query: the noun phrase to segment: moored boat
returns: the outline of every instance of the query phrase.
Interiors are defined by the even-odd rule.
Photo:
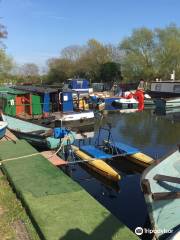
[[[149,95],[153,98],[167,98],[180,97],[180,81],[176,80],[172,80],[160,81],[161,80],[157,81],[151,82],[150,89],[151,90],[147,91]]]
[[[165,98],[155,99],[154,101],[157,109],[166,109],[173,108],[177,108],[179,107],[180,109],[180,97],[175,97],[177,98]]]
[[[167,239],[168,236],[170,237],[168,239],[177,239],[172,237],[173,233],[177,233],[176,238],[180,229],[179,221],[180,211],[180,153],[179,149],[172,152],[167,156],[163,157],[162,159],[158,160],[151,166],[145,170],[142,176],[141,183],[142,191],[143,191],[148,210],[152,228],[153,228],[156,239]]]
[[[111,104],[114,106],[119,108],[120,109],[134,109],[138,110],[138,101],[136,99],[132,98],[128,99],[124,98],[119,98],[121,99],[113,100],[115,101]]]
[[[105,112],[110,111],[116,111],[124,113],[127,112],[131,112],[140,111],[144,109],[144,92],[138,89],[134,92],[126,92],[125,91],[124,96],[115,95],[111,95],[111,94],[107,92],[101,93],[95,93],[92,95],[91,96],[92,101],[95,106],[95,108],[98,108],[101,103],[103,103],[103,109]]]
[[[74,153],[77,157],[83,161],[85,161],[89,168],[93,169],[96,172],[113,181],[118,181],[120,180],[120,176],[118,172],[114,170],[114,169],[101,159],[99,158],[94,158],[87,154],[83,151],[82,150],[82,149],[77,147],[77,146],[72,145],[72,149]],[[105,153],[104,154],[105,156]]]
[[[47,126],[52,128],[62,126],[67,127],[71,127],[73,130],[78,129],[83,129],[89,126],[94,126],[94,112],[89,110],[88,109],[88,103],[86,103],[85,99],[80,99],[75,91],[76,97],[77,98],[73,97],[74,91],[61,91],[58,89],[54,89],[45,87],[25,86],[15,86],[12,88],[0,89],[0,106],[5,114],[37,124],[41,125],[46,127]]]
[[[76,79],[67,79],[64,83],[63,91],[64,90],[72,90],[79,93],[82,96],[86,96],[93,92],[93,88],[90,88],[90,84],[88,80],[87,79],[77,78],[78,79],[74,78]]]
[[[4,137],[5,135],[7,126],[7,122],[4,121],[0,121],[0,139]]]
[[[144,108],[146,109],[150,109],[155,108],[155,103],[153,98],[151,98],[151,96],[145,93],[144,96]]]
[[[146,168],[150,166],[154,161],[151,157],[143,153],[138,149],[120,142],[113,142],[104,140],[104,145],[98,145],[94,146],[90,145],[82,146],[80,149],[92,157],[97,158],[103,159],[116,161],[120,160],[124,160],[129,161],[140,167],[144,170]]]
[[[53,129],[41,126],[25,121],[9,116],[2,114],[2,119],[7,122],[8,126],[8,128],[17,138],[26,140],[31,144],[36,147],[41,148],[55,149],[59,147],[61,143],[61,141],[60,137],[56,137],[54,136],[55,134],[53,130]]]

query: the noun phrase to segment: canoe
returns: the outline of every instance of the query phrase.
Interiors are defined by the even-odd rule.
[[[4,136],[6,131],[7,126],[7,122],[1,121],[0,122],[0,138],[1,140]]]
[[[92,169],[96,172],[100,174],[113,181],[119,181],[120,179],[120,175],[111,167],[101,159],[97,158],[94,158],[90,156],[77,147],[73,145],[72,144],[72,149],[75,155],[81,159],[87,161],[86,163],[88,167]]]
[[[17,138],[26,140],[31,144],[37,147],[42,148],[54,149],[58,147],[60,144],[60,139],[58,139],[54,138],[53,134],[53,130],[49,128],[44,127],[25,121],[12,117],[2,114],[2,116],[3,120],[7,122],[8,126],[8,128]]]
[[[147,206],[150,219],[153,230],[157,239],[161,238],[162,239],[175,239],[170,236],[177,231],[180,235],[180,217],[179,219],[180,213],[180,153],[179,148],[175,150],[163,158],[159,160],[151,166],[145,170],[142,176],[141,181],[141,185],[144,195]]]

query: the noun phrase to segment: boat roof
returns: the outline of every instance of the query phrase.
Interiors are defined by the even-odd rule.
[[[15,89],[8,87],[1,87],[0,89],[0,93],[7,93],[15,95],[25,94],[29,93],[27,91],[19,90],[20,89]]]
[[[176,81],[168,80],[164,80],[162,81],[153,81],[150,83],[179,83],[180,85],[180,80],[174,80]]]
[[[29,86],[14,86],[11,88],[21,90],[29,92],[38,93],[56,93],[58,90],[56,88],[44,87],[35,86],[31,86],[27,85]]]

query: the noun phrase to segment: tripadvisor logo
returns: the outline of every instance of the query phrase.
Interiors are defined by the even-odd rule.
[[[141,227],[136,227],[135,232],[135,234],[139,236],[143,234],[143,228]]]
[[[164,229],[150,229],[144,228],[144,229],[141,227],[136,227],[135,231],[134,231],[136,235],[140,236],[141,235],[144,233],[145,234],[154,234],[152,233],[156,234],[160,234],[160,233],[164,234],[168,233],[168,234],[173,232],[173,231],[172,229],[168,230]]]

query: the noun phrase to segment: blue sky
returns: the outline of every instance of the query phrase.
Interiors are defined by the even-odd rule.
[[[7,52],[14,58],[16,62],[22,64],[28,62],[33,62],[41,66],[45,65],[46,59],[58,56],[63,48],[70,45],[79,44],[84,44],[89,38],[94,38],[104,43],[109,43],[118,44],[124,37],[129,36],[134,28],[147,27],[152,29],[158,27],[164,27],[173,22],[180,26],[180,0],[0,0],[0,22],[6,26],[8,31],[8,38],[5,42],[7,48]]]

